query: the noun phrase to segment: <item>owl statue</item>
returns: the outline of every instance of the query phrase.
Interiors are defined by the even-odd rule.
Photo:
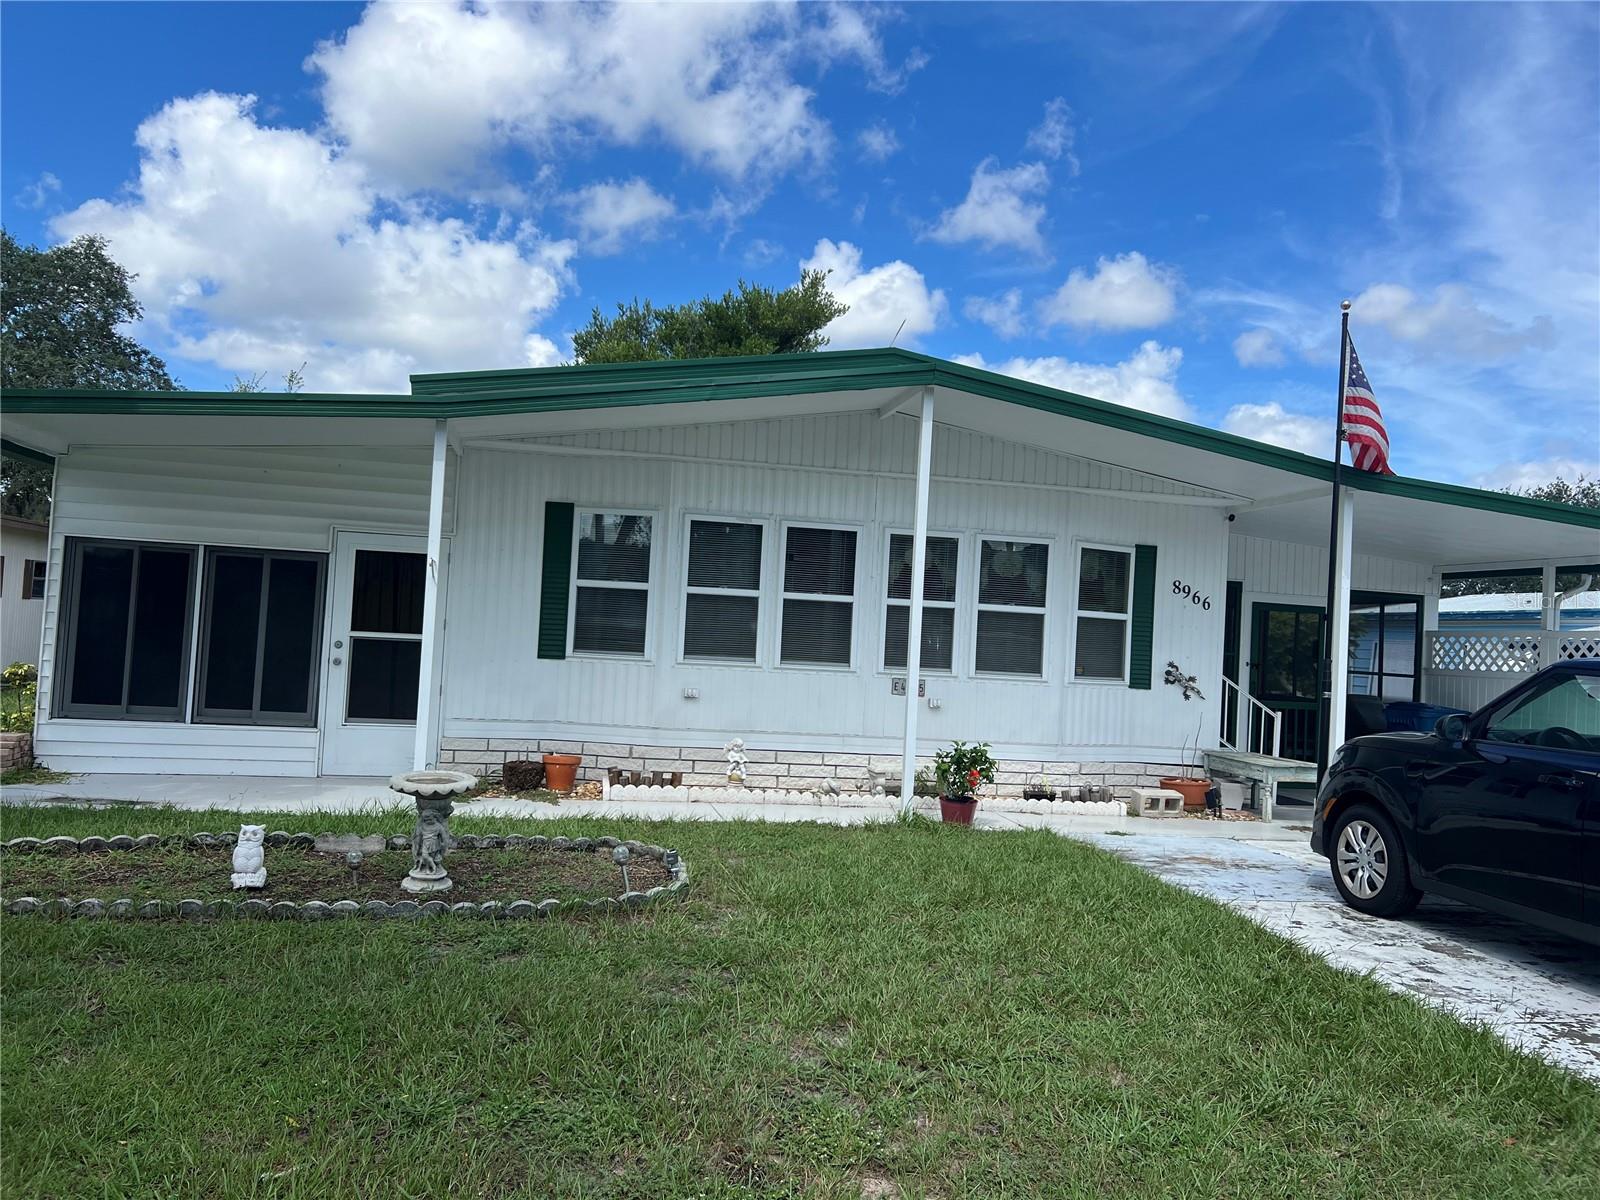
[[[264,825],[241,825],[238,840],[233,852],[231,881],[234,888],[260,888],[265,885],[267,876],[264,860]]]

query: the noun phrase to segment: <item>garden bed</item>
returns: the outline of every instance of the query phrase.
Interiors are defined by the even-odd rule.
[[[13,839],[0,851],[0,890],[6,912],[82,916],[189,916],[260,915],[269,908],[274,916],[465,914],[545,915],[558,908],[633,906],[679,890],[688,875],[675,852],[630,841],[627,888],[612,854],[620,839],[463,836],[446,860],[453,886],[446,892],[415,896],[400,887],[412,864],[408,840],[402,836],[334,839],[274,832],[265,848],[267,884],[259,889],[233,889],[230,877],[234,835],[199,834],[187,837]],[[344,852],[355,841],[367,847],[357,867],[348,866]]]

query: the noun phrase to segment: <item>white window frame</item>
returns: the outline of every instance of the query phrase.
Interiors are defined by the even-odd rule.
[[[859,612],[862,587],[862,574],[866,566],[862,550],[865,539],[863,527],[855,524],[798,518],[780,521],[775,565],[777,603],[773,605],[775,626],[770,649],[771,663],[775,669],[842,673],[857,671],[861,637],[861,622],[855,619]],[[852,591],[848,597],[836,594],[790,592],[786,586],[787,535],[791,528],[851,531],[855,536],[855,567],[852,579]],[[782,660],[782,638],[785,604],[789,599],[852,604],[850,659],[848,664],[816,663],[793,663]]]
[[[654,662],[656,615],[650,596],[652,583],[658,578],[663,526],[660,511],[652,507],[617,504],[592,504],[574,506],[569,581],[567,647],[568,657],[628,662]],[[646,583],[602,580],[584,580],[579,577],[579,550],[584,516],[650,517],[652,533]],[[643,591],[646,595],[645,639],[642,653],[611,651],[581,650],[575,647],[577,593],[580,586],[590,588],[607,588],[617,590]]]
[[[1131,653],[1131,620],[1134,591],[1135,547],[1128,545],[1090,541],[1074,542],[1074,558],[1071,599],[1072,616],[1066,669],[1069,683],[1077,685],[1117,687],[1127,687],[1129,680]],[[1122,614],[1080,609],[1083,551],[1091,549],[1124,554],[1128,559],[1126,610]],[[1081,677],[1076,674],[1076,652],[1080,621],[1085,617],[1093,619],[1121,619],[1125,625],[1123,662],[1120,678]]]
[[[992,681],[1026,683],[1049,683],[1051,676],[1051,640],[1050,593],[1057,573],[1054,538],[987,531],[973,534],[971,581],[973,608],[971,653],[969,657],[972,677]],[[984,603],[981,599],[981,582],[982,546],[985,541],[997,541],[1044,545],[1047,549],[1047,574],[1044,606],[1007,605]],[[985,612],[1016,613],[1036,613],[1042,615],[1040,673],[1035,675],[979,670],[977,663],[979,614]]]
[[[684,601],[679,607],[676,663],[682,667],[700,668],[764,669],[769,639],[767,609],[771,607],[768,586],[773,523],[770,519],[751,517],[747,515],[693,512],[684,514],[682,525],[682,567],[680,579]],[[688,581],[690,568],[692,525],[696,521],[709,523],[754,525],[762,529],[761,553],[758,565],[758,586],[755,590],[691,586]],[[755,598],[758,604],[755,657],[751,660],[686,656],[684,648],[687,624],[688,596],[693,594],[737,596]]]
[[[958,678],[963,659],[960,633],[962,626],[959,616],[967,575],[967,535],[958,531],[928,530],[928,539],[940,538],[957,541],[956,565],[957,579],[954,599],[949,601],[924,600],[924,608],[947,608],[953,611],[953,643],[950,668],[932,668],[922,663],[920,674]],[[914,537],[914,530],[890,526],[885,528],[882,543],[881,563],[885,569],[881,582],[882,610],[880,614],[880,635],[877,651],[877,675],[898,677],[907,675],[908,666],[890,667],[884,665],[884,657],[887,651],[887,631],[889,608],[895,607],[911,608],[909,599],[892,598],[888,595],[890,558],[893,538],[897,536]]]

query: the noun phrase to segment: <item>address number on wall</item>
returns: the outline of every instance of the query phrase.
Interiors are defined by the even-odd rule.
[[[1203,595],[1187,583],[1174,579],[1172,583],[1172,593],[1207,611],[1211,609],[1212,604],[1210,595]]]

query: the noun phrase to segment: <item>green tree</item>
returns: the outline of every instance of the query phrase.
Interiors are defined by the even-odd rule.
[[[130,290],[133,277],[109,255],[104,239],[87,235],[46,250],[18,243],[8,231],[0,230],[0,383],[5,387],[44,387],[171,390],[177,387],[162,360],[120,329],[142,317],[142,309]],[[13,515],[40,517],[48,514],[51,480],[49,468],[7,457],[0,465],[0,508]]]
[[[1600,509],[1600,480],[1592,479],[1581,473],[1571,483],[1559,476],[1550,482],[1525,489],[1520,493],[1530,497],[1585,508]]]
[[[260,392],[264,390],[265,371],[247,376],[235,375],[230,391],[244,393]],[[283,391],[293,393],[302,392],[304,385],[303,371],[306,364],[302,363],[300,367],[286,372],[283,377]]]
[[[578,363],[608,363],[816,351],[828,343],[821,329],[848,310],[827,288],[826,271],[803,271],[800,283],[780,291],[739,281],[736,291],[683,304],[658,307],[647,300],[618,305],[615,317],[608,318],[596,307],[588,326],[574,334],[573,345]]]

